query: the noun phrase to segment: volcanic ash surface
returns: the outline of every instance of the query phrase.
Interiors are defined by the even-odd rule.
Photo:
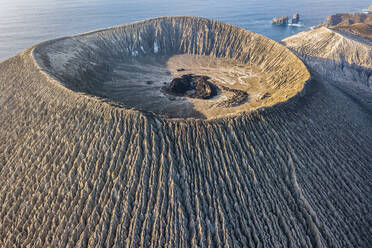
[[[348,88],[323,76],[331,73],[312,73],[320,68],[333,69],[308,58],[308,65],[312,66],[311,77],[303,62],[285,47],[269,39],[234,26],[202,18],[184,17],[164,17],[129,24],[41,43],[0,64],[0,247],[276,247],[371,247],[372,157],[372,94],[355,87],[354,77],[362,68],[343,70],[352,79]],[[293,42],[299,54],[312,46],[322,53],[321,36],[315,34],[310,36],[298,37]],[[342,44],[358,49],[359,59],[368,50],[366,46],[354,46],[342,39],[333,39],[332,44],[339,44],[337,50],[343,51]],[[370,74],[362,73],[358,81]]]

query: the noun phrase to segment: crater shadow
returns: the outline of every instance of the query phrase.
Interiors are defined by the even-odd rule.
[[[164,118],[191,118],[206,119],[206,116],[201,112],[195,109],[192,101],[187,96],[181,95],[171,95],[164,92],[163,88],[169,86],[174,78],[171,71],[167,67],[167,62],[172,55],[167,55],[163,56],[154,56],[132,57],[111,62],[111,69],[107,71],[108,73],[99,77],[103,79],[99,84],[97,88],[93,90],[92,95],[101,97],[101,99],[112,106],[119,107],[133,108],[149,114],[154,114]]]

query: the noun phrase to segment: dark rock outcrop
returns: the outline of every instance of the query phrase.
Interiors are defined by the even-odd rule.
[[[189,74],[186,74],[179,78],[176,78],[172,80],[169,86],[164,89],[167,93],[172,94],[179,96],[184,96],[192,98],[205,99],[209,99],[217,94],[217,86],[213,85],[212,83],[208,81],[209,77]]]
[[[272,20],[272,24],[279,25],[287,25],[289,21],[289,18],[287,16],[283,16],[278,18],[274,17]]]
[[[292,24],[296,24],[299,23],[300,19],[300,17],[299,13],[295,13],[292,18]]]

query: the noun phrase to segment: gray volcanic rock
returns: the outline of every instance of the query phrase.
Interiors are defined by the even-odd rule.
[[[310,67],[311,75],[303,63],[287,48],[269,39],[234,26],[202,18],[184,17],[167,17],[148,20],[41,43],[0,64],[0,247],[369,247],[372,242],[371,228],[372,176],[372,116],[371,111],[372,95],[359,87],[347,87],[321,76]],[[186,74],[208,75],[214,84],[249,93],[247,102],[236,107],[214,107],[240,94],[220,88],[222,94],[210,99],[183,99],[172,104],[160,92],[163,83]],[[367,67],[371,67],[365,45],[357,45],[352,51],[352,40],[341,37],[324,28],[319,39],[332,39],[322,47],[315,34],[305,35],[294,44],[305,54],[315,48],[313,55],[336,56],[332,49]],[[173,118],[161,114],[184,112],[191,105],[210,118],[186,115]]]
[[[272,23],[276,25],[287,25],[289,21],[289,18],[287,16],[283,16],[278,18],[274,17],[272,20]]]
[[[299,23],[300,19],[300,17],[299,13],[295,13],[292,18],[291,23],[294,24],[295,24]]]

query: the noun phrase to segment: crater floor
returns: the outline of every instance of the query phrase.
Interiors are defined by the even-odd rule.
[[[248,111],[256,106],[261,97],[266,93],[267,87],[264,73],[252,65],[239,63],[230,59],[218,58],[207,56],[184,54],[171,56],[141,57],[133,57],[125,61],[118,62],[114,69],[100,88],[97,89],[97,94],[105,97],[113,101],[121,103],[127,106],[154,113],[170,118],[207,118],[223,117],[230,114],[235,114],[244,111]],[[192,98],[168,94],[161,89],[169,85],[173,79],[188,74],[208,76],[210,81],[220,89],[216,96],[209,99]],[[239,90],[247,93],[248,97],[246,101],[240,103],[235,106],[224,104],[236,95],[232,90]]]

